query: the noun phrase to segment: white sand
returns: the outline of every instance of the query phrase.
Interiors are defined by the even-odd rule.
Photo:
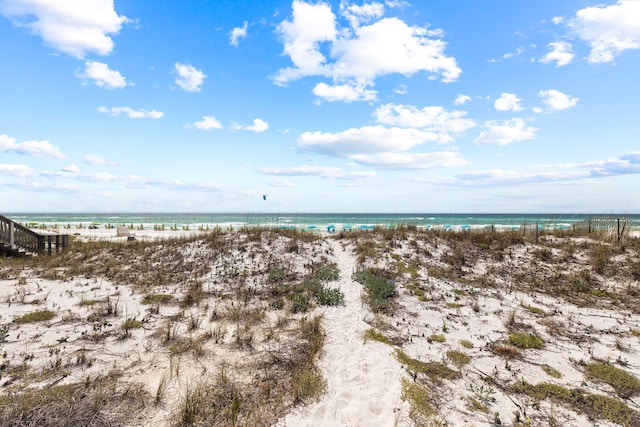
[[[396,359],[395,349],[400,348],[409,356],[423,362],[442,362],[458,371],[447,357],[448,350],[461,351],[471,357],[471,363],[459,369],[460,377],[431,390],[439,403],[434,421],[445,422],[452,426],[493,426],[498,417],[503,425],[515,425],[516,414],[524,419],[533,416],[536,423],[551,417],[564,426],[614,426],[611,422],[590,419],[548,399],[537,404],[532,398],[487,384],[487,376],[506,386],[522,379],[533,384],[545,381],[571,388],[584,387],[589,392],[616,397],[610,386],[588,380],[581,367],[580,362],[607,361],[640,378],[640,314],[621,309],[582,308],[557,298],[535,292],[509,291],[433,278],[422,267],[417,278],[398,279],[398,311],[383,320],[394,329],[384,333],[405,343],[393,346],[371,341],[365,342],[363,336],[374,317],[362,299],[362,286],[350,278],[356,267],[353,242],[328,238],[318,243],[319,253],[325,253],[329,262],[336,262],[341,272],[340,281],[332,283],[345,293],[345,306],[315,309],[322,314],[326,338],[319,366],[327,382],[327,392],[319,400],[299,407],[275,424],[279,427],[321,426],[414,426],[409,416],[409,404],[401,399],[401,378],[412,378]],[[81,358],[80,347],[91,363],[72,369],[68,375],[50,378],[33,386],[69,383],[108,372],[115,367],[125,371],[129,380],[142,382],[153,396],[164,377],[168,379],[162,406],[152,406],[142,419],[132,420],[130,425],[167,427],[171,413],[189,385],[219,369],[220,363],[234,357],[222,346],[211,347],[204,358],[195,360],[187,355],[174,360],[152,334],[179,308],[164,307],[159,315],[153,315],[127,287],[102,279],[76,277],[66,282],[28,277],[22,285],[16,277],[0,281],[0,324],[9,326],[9,335],[1,347],[12,367],[27,359],[32,368],[45,369],[60,358],[66,363]],[[79,305],[82,300],[107,298],[118,302],[122,314],[112,322],[117,326],[127,317],[145,320],[145,328],[132,330],[130,338],[91,342],[83,337],[97,333],[85,319],[93,308]],[[507,325],[513,312],[515,321],[545,339],[545,348],[521,350],[523,358],[508,360],[489,351],[493,343],[504,342],[509,332]],[[476,275],[483,275],[497,263],[503,271],[515,271],[531,258],[532,248],[523,246],[501,262],[483,261],[472,266]],[[61,314],[51,322],[16,326],[11,321],[18,316],[45,307],[54,309]],[[155,239],[193,235],[198,231],[166,230],[134,230],[136,239]],[[116,237],[116,229],[72,230],[83,239],[105,239],[126,242],[127,237]],[[418,253],[416,247],[405,245],[388,250],[387,267],[393,263],[391,253],[410,259]],[[429,298],[421,302],[407,286],[413,283],[420,284]],[[486,397],[487,413],[470,408],[469,401]],[[444,243],[437,248],[430,248],[431,256],[440,257],[447,250]],[[561,372],[561,378],[550,377],[542,368],[547,365]],[[625,401],[634,410],[640,410],[640,399],[636,396]],[[637,282],[611,283],[610,287],[640,286]],[[432,341],[429,337],[434,334],[445,335],[445,342]],[[527,310],[530,305],[545,310],[543,315]],[[470,341],[475,346],[470,349],[462,347],[460,340]],[[195,314],[206,320],[208,313],[203,309]],[[496,275],[496,280],[510,281],[512,277]],[[176,289],[157,289],[162,292],[179,294]],[[575,260],[586,259],[584,254],[576,253]],[[181,324],[182,333],[186,334],[186,324]]]
[[[362,300],[362,285],[352,280],[351,275],[356,269],[356,259],[350,252],[351,246],[346,249],[335,241],[331,242],[341,276],[338,287],[344,292],[346,306],[319,309],[323,314],[323,323],[326,333],[325,350],[319,364],[328,384],[328,390],[319,402],[300,408],[280,422],[278,426],[307,426],[312,427],[351,426],[401,426],[414,425],[408,417],[409,408],[407,404],[401,400],[401,390],[400,381],[403,369],[393,355],[390,346],[377,342],[364,342],[364,332],[371,327],[364,320],[373,317]]]

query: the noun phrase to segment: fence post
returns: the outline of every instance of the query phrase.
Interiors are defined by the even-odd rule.
[[[619,243],[621,239],[620,230],[620,219],[618,216],[617,221],[617,239]]]
[[[11,250],[15,250],[15,243],[14,226],[13,222],[9,222],[9,238],[10,248]]]

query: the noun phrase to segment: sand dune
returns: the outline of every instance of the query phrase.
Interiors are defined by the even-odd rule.
[[[275,230],[221,233],[153,231],[137,234],[135,242],[115,235],[115,230],[82,230],[69,252],[58,256],[0,260],[0,348],[4,354],[0,374],[3,425],[63,425],[61,406],[79,426],[89,418],[105,421],[94,425],[272,425],[276,426],[549,425],[581,426],[639,425],[640,359],[637,348],[640,337],[640,245],[636,237],[620,243],[566,233],[541,236],[538,242],[514,233],[449,233],[400,229],[326,236]],[[353,272],[362,272],[395,290],[382,305],[371,304],[374,286]],[[341,290],[341,305],[322,305],[338,301],[321,297],[321,290]],[[318,273],[326,266],[340,273],[329,279]]]

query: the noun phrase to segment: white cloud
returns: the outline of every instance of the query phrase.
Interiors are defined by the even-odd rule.
[[[552,110],[562,110],[567,109],[576,105],[579,99],[580,98],[573,98],[562,92],[557,90],[541,90],[538,95],[542,98],[542,102],[546,105]]]
[[[267,130],[269,127],[268,123],[263,120],[257,118],[253,120],[252,125],[243,125],[236,123],[232,124],[232,128],[236,130],[244,130],[251,131],[257,133],[261,133]]]
[[[545,63],[556,62],[556,67],[560,67],[568,64],[572,61],[574,57],[574,53],[572,51],[572,46],[570,43],[563,41],[558,41],[547,44],[552,50],[544,56],[544,57],[540,59],[540,62]]]
[[[487,121],[484,125],[485,130],[474,141],[475,144],[496,144],[502,146],[516,142],[534,139],[537,129],[526,125],[526,122],[520,118],[512,118],[514,119],[504,121],[500,123],[493,121]]]
[[[426,132],[416,129],[408,129],[395,127],[389,128],[382,126],[367,126],[359,128],[352,128],[338,133],[305,132],[297,138],[297,145],[302,149],[332,156],[350,158],[361,153],[367,154],[406,151],[426,142],[438,140],[438,135],[431,132]]]
[[[112,116],[118,116],[121,114],[126,114],[129,118],[134,119],[138,119],[142,118],[149,119],[159,119],[163,117],[165,113],[155,110],[147,110],[143,109],[139,110],[135,110],[129,107],[113,107],[109,108],[105,107],[99,107],[99,112],[111,115]]]
[[[295,166],[297,167],[277,168],[269,168],[263,167],[256,169],[262,174],[282,176],[321,176],[328,177],[341,172],[340,168],[320,166]]]
[[[617,4],[606,6],[597,6],[589,7],[579,10],[574,17],[567,24],[578,38],[590,44],[591,50],[588,60],[592,63],[611,62],[626,49],[640,49],[640,1],[634,0],[619,0]]]
[[[292,4],[292,19],[283,21],[278,28],[284,47],[284,53],[290,57],[294,66],[278,70],[273,81],[279,85],[285,85],[292,81],[308,76],[319,76],[333,79],[333,85],[316,86],[316,91],[335,89],[329,96],[336,100],[355,100],[354,94],[334,96],[335,91],[357,88],[359,92],[367,95],[356,98],[360,100],[369,100],[373,92],[364,90],[374,85],[376,77],[397,73],[408,76],[423,71],[430,73],[432,79],[439,75],[443,82],[455,81],[461,73],[454,58],[444,55],[446,44],[440,39],[442,32],[438,30],[430,30],[426,27],[410,26],[398,18],[381,18],[383,7],[374,3],[358,6],[341,3],[342,11],[350,22],[350,26],[340,29],[329,4],[323,3],[310,4],[300,0],[294,0]],[[362,25],[364,21],[376,21],[367,25]]]
[[[466,166],[471,164],[456,151],[441,151],[443,152],[421,153],[387,153],[365,154],[359,154],[352,156],[353,160],[360,164],[368,166],[395,169],[425,169]]]
[[[297,140],[298,148],[334,157],[350,159],[358,164],[377,167],[403,169],[418,169],[440,167],[461,166],[469,163],[454,151],[427,153],[416,153],[408,151],[428,142],[436,142],[440,140],[440,135],[413,128],[407,128],[376,126],[366,126],[359,128],[352,128],[338,133],[306,132],[299,136]]]
[[[0,173],[5,174],[11,175],[19,177],[26,177],[32,175],[32,170],[29,166],[22,164],[0,164]]]
[[[534,165],[521,169],[495,169],[466,173],[442,180],[427,180],[431,183],[449,187],[460,188],[467,187],[471,188],[544,184],[568,184],[592,182],[597,179],[617,176],[640,175],[640,152],[631,152],[624,155],[603,161],[588,162],[573,164]]]
[[[247,35],[248,26],[248,22],[244,20],[244,23],[242,27],[236,27],[231,30],[230,35],[230,44],[233,46],[238,46],[239,42],[239,40],[246,37]]]
[[[83,157],[83,161],[89,164],[94,165],[99,165],[106,164],[106,160],[102,157],[92,154],[88,154]]]
[[[403,95],[408,93],[408,87],[404,84],[400,84],[394,88],[394,92],[397,94]]]
[[[457,96],[454,101],[454,105],[463,105],[468,102],[471,101],[471,97],[468,96],[463,94],[461,94]]]
[[[334,175],[333,174],[333,178],[340,180],[355,180],[367,178],[377,176],[377,172],[373,171],[364,171],[362,172],[341,172]]]
[[[280,178],[282,179],[277,179],[271,180],[266,182],[267,185],[271,187],[277,187],[275,188],[282,187],[293,187],[294,183],[289,180],[285,178]]]
[[[505,53],[502,57],[503,59],[507,59],[513,57],[521,55],[525,50],[525,48],[521,46],[520,46],[513,52],[509,52]]]
[[[349,4],[343,0],[340,5],[341,13],[350,23],[351,27],[355,28],[359,27],[362,22],[369,22],[374,19],[382,17],[384,12],[384,4],[375,2],[361,5]]]
[[[112,90],[127,87],[127,80],[117,71],[111,70],[107,64],[94,61],[87,61],[85,64],[84,70],[77,70],[75,75],[79,78],[92,80],[95,85],[99,87]]]
[[[438,133],[439,135],[439,142],[451,142],[452,139],[450,134],[463,132],[475,126],[475,121],[465,118],[466,112],[462,111],[446,111],[443,107],[437,106],[428,106],[421,109],[411,105],[399,105],[391,103],[378,107],[374,113],[374,115],[379,123],[388,125],[420,129]]]
[[[504,54],[498,59],[493,58],[488,60],[488,62],[493,63],[497,63],[502,62],[503,59],[508,59],[513,57],[518,56],[525,52],[525,48],[521,46],[516,49],[516,50],[512,52],[508,52]]]
[[[218,129],[222,128],[222,124],[213,116],[203,116],[202,120],[194,123],[192,126],[196,128],[201,130],[208,131],[214,129]]]
[[[261,133],[267,130],[269,127],[268,123],[263,120],[257,118],[253,120],[253,124],[245,128],[246,130],[258,133]]]
[[[356,86],[347,84],[339,85],[329,85],[325,83],[318,83],[313,89],[313,94],[327,101],[342,101],[346,102],[359,101],[368,101],[375,100],[377,96],[377,91],[366,89],[364,85]]]
[[[47,45],[77,58],[83,58],[88,53],[96,53],[100,55],[108,55],[113,51],[114,43],[110,36],[119,32],[123,24],[130,22],[128,18],[118,15],[115,9],[113,0],[3,0],[0,4],[0,13],[11,20],[14,25],[27,28],[30,32],[41,37]]]
[[[198,92],[200,91],[206,77],[207,77],[202,71],[198,70],[191,65],[186,64],[176,63],[175,66],[175,71],[177,75],[175,82],[183,90],[191,92]]]
[[[339,168],[334,167],[316,166],[295,166],[297,167],[279,168],[268,168],[264,167],[258,168],[258,172],[268,175],[285,176],[320,176],[325,178],[329,178],[341,180],[353,180],[366,178],[375,176],[378,174],[374,171],[352,172],[346,172]],[[284,181],[288,184],[285,186],[292,186],[294,185],[287,180]]]
[[[294,0],[292,4],[292,13],[293,17],[291,21],[284,21],[279,25],[278,30],[284,45],[284,51],[291,59],[296,68],[281,69],[275,78],[275,83],[283,85],[293,80],[309,75],[323,75],[327,73],[324,64],[326,59],[319,49],[319,43],[335,40],[337,31],[336,27],[335,16],[331,10],[330,6],[325,3],[310,4],[299,0]]]
[[[500,98],[497,99],[494,104],[495,109],[499,111],[519,111],[523,109],[521,105],[521,100],[514,94],[506,93],[502,93]]]
[[[332,53],[337,59],[332,68],[332,77],[337,78],[351,77],[357,80],[372,81],[378,76],[397,73],[409,76],[420,71],[424,71],[435,74],[440,74],[443,82],[453,82],[462,74],[454,58],[446,56],[444,52],[446,45],[442,40],[433,37],[439,34],[437,30],[431,31],[424,27],[411,27],[398,18],[383,18],[375,23],[355,29],[352,37],[348,36],[339,38],[332,44]]]
[[[62,168],[63,171],[69,173],[73,174],[77,174],[80,173],[80,169],[77,165],[73,164],[70,164],[65,167]]]
[[[17,143],[15,139],[3,133],[0,137],[0,152],[12,152],[24,155],[37,156],[47,156],[65,160],[66,156],[60,152],[59,148],[46,141],[28,141]]]
[[[557,16],[552,18],[552,22],[557,25],[562,23],[564,22],[564,18],[559,16]]]

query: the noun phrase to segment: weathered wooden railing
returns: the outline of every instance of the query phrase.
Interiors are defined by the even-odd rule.
[[[41,253],[50,253],[59,252],[68,248],[69,243],[69,239],[68,235],[59,235],[57,234],[45,235],[37,233],[1,215],[0,216],[0,249],[5,252],[10,254]]]

